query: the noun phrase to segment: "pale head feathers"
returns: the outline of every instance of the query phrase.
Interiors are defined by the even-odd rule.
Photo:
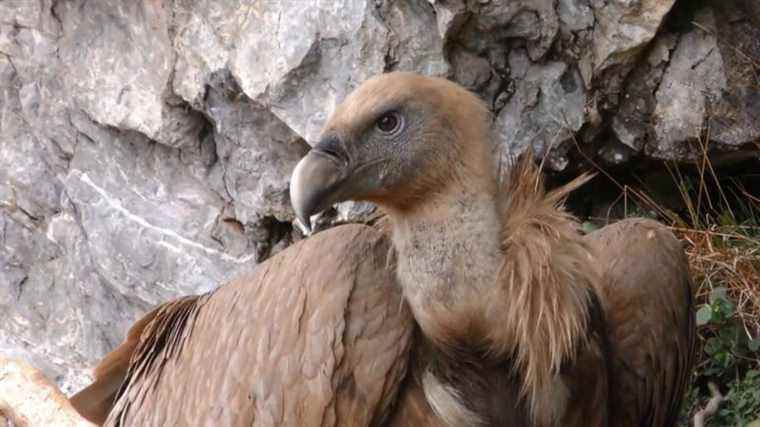
[[[406,72],[394,72],[376,76],[364,82],[339,105],[325,126],[322,135],[336,135],[340,140],[367,143],[363,140],[367,131],[384,112],[402,110],[408,114],[408,127],[414,136],[412,140],[405,140],[399,145],[385,144],[382,149],[393,152],[396,161],[401,161],[388,167],[400,169],[402,185],[391,186],[390,191],[367,198],[390,211],[402,211],[407,214],[407,210],[426,205],[424,201],[450,190],[452,186],[468,185],[474,179],[483,191],[495,191],[490,171],[482,169],[482,165],[491,159],[491,147],[482,145],[479,141],[490,140],[488,127],[480,124],[490,122],[490,112],[487,107],[477,96],[449,80]]]

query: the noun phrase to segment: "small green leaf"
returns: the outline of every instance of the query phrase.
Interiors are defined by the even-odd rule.
[[[599,228],[600,227],[596,225],[591,222],[587,221],[583,222],[581,226],[582,230],[585,234],[587,234],[591,233]]]
[[[718,361],[719,355],[723,348],[723,346],[720,341],[720,340],[714,337],[711,337],[706,340],[704,347],[704,351],[709,355],[713,357]]]
[[[721,301],[728,302],[727,292],[726,288],[722,287],[715,287],[711,292],[709,296],[709,300],[711,304],[715,304],[716,302]]]
[[[728,352],[724,350],[719,350],[719,352],[712,354],[712,356],[718,364],[724,368],[728,368],[732,363],[732,355]]]
[[[727,210],[728,211],[724,211],[719,217],[718,220],[721,226],[735,226],[736,224],[736,220],[731,212]]]
[[[726,302],[723,306],[722,308],[723,314],[726,318],[730,318],[735,312],[735,305],[729,302]]]
[[[696,316],[696,321],[698,326],[706,325],[711,321],[712,317],[712,310],[710,306],[704,305],[697,311]]]
[[[748,343],[748,349],[753,352],[759,351],[760,349],[760,338],[754,338],[756,339],[751,339]],[[754,372],[759,372],[760,374],[760,371],[756,371]]]

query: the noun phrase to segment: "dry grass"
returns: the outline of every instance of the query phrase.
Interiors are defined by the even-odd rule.
[[[688,256],[693,277],[697,286],[695,290],[699,304],[706,302],[710,292],[717,287],[726,288],[730,297],[736,304],[736,314],[749,338],[760,336],[760,238],[752,236],[759,231],[754,227],[737,227],[712,225],[704,229],[674,227],[674,231],[686,244],[686,252]]]

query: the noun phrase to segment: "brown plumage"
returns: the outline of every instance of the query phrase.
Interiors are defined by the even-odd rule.
[[[351,420],[356,426],[385,418],[405,374],[413,322],[393,281],[389,242],[378,231],[366,226],[350,225],[309,238],[278,254],[251,273],[200,297],[189,297],[162,305],[147,316],[152,319],[133,328],[129,335],[139,334],[138,344],[124,343],[134,349],[129,357],[117,347],[118,364],[110,354],[104,362],[114,369],[96,369],[98,380],[71,400],[84,416],[99,424],[105,422],[99,415],[111,411],[106,425],[236,425],[333,425],[336,420]],[[98,390],[100,379],[113,374],[124,377],[113,408],[86,404],[102,402],[108,391]]]
[[[653,220],[626,220],[584,237],[579,234],[575,219],[561,209],[562,198],[585,178],[547,195],[533,161],[528,156],[513,166],[502,183],[492,162],[488,111],[476,97],[449,81],[406,73],[389,73],[369,80],[346,99],[326,124],[321,141],[297,166],[291,184],[291,199],[297,215],[308,227],[310,215],[344,199],[375,201],[387,214],[389,231],[358,225],[346,225],[316,234],[271,258],[252,273],[203,296],[185,298],[157,308],[131,330],[125,343],[104,359],[94,383],[71,400],[88,418],[111,425],[412,425],[447,426],[494,425],[588,426],[609,425],[673,426],[692,363],[694,323],[689,274],[683,250],[671,232]]]

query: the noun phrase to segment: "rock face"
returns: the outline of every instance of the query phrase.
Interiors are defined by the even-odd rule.
[[[754,0],[730,0],[720,5],[679,0],[420,0],[248,1],[209,0],[64,2],[11,0],[0,5],[0,355],[29,359],[71,392],[86,384],[90,366],[121,340],[131,322],[155,304],[177,296],[209,290],[301,237],[288,204],[288,179],[293,166],[318,137],[319,129],[337,102],[367,77],[387,70],[408,70],[448,77],[479,93],[494,111],[495,156],[509,156],[528,148],[547,156],[547,167],[560,171],[572,165],[572,151],[579,147],[606,163],[622,163],[642,156],[687,161],[709,150],[745,149],[760,138],[760,16]],[[372,219],[372,207],[345,203],[319,224]]]

